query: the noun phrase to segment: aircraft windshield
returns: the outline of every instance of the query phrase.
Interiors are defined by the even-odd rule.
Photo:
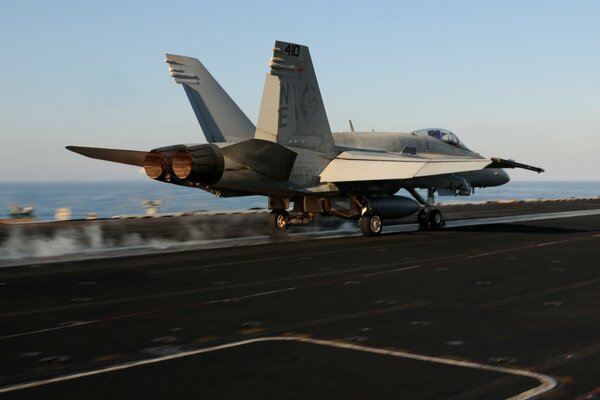
[[[467,148],[458,138],[455,134],[448,130],[444,129],[423,129],[412,132],[421,135],[425,135],[433,137],[438,139],[448,144],[466,149]]]

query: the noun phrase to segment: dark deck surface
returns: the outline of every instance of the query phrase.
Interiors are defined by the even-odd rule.
[[[498,399],[510,397],[540,385],[536,379],[452,364],[463,360],[493,366],[540,373],[557,379],[559,387],[537,398],[573,399],[600,387],[600,215],[384,235],[378,238],[349,237],[275,242],[263,245],[0,268],[0,387],[57,378],[57,382],[1,393],[0,398],[147,399],[184,398],[223,399],[239,398],[334,399]],[[466,218],[472,210],[476,217],[511,215],[510,204],[498,208],[479,206],[458,208],[446,214],[453,218]],[[598,202],[588,202],[577,207],[565,202],[519,208],[522,213],[553,212],[575,209],[598,209]],[[423,361],[404,357],[404,352],[438,358]],[[232,347],[214,347],[249,340]],[[116,365],[126,368],[101,372]],[[90,371],[90,376],[69,376]],[[137,367],[126,363],[142,360]],[[251,341],[272,336],[273,340]]]

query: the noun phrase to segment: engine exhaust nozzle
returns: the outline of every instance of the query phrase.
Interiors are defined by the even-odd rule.
[[[161,153],[155,150],[151,150],[146,156],[144,160],[144,169],[147,175],[148,176],[153,179],[158,179],[163,173],[164,167],[166,163]]]

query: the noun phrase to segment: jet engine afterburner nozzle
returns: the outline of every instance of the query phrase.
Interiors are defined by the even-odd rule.
[[[164,158],[160,152],[156,150],[153,150],[147,154],[144,160],[144,169],[146,173],[150,178],[154,179],[158,179],[163,173],[165,162]]]
[[[174,175],[180,179],[187,179],[191,175],[193,167],[193,163],[192,158],[190,153],[187,149],[185,150],[180,150],[174,154],[171,161],[171,165]]]
[[[171,161],[174,154],[182,149],[188,148],[183,145],[174,145],[176,146],[171,146],[154,149],[147,154],[144,160],[144,169],[146,173],[150,178],[162,181],[170,181],[173,172],[171,166]]]
[[[173,183],[186,185],[198,183],[205,185],[212,185],[219,181],[224,171],[224,159],[222,153],[216,145],[210,144],[204,144],[193,146],[178,145],[154,149],[147,154],[144,161],[144,169],[146,173],[150,178]]]
[[[214,184],[220,180],[224,170],[224,159],[222,153],[216,145],[210,144],[193,146],[182,149],[174,154],[171,161],[172,171],[177,178],[188,181],[199,182],[206,185]]]

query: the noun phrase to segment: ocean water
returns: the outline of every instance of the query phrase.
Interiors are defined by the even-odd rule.
[[[242,210],[253,208],[265,208],[268,204],[265,196],[252,196],[233,198],[219,198],[201,190],[145,180],[132,182],[71,182],[49,183],[0,183],[0,208],[0,218],[7,218],[9,205],[15,203],[23,206],[32,204],[35,208],[35,217],[39,220],[53,220],[56,208],[66,207],[71,209],[73,219],[85,218],[89,212],[93,212],[104,218],[120,215],[145,214],[145,209],[142,205],[143,200],[161,200],[160,213],[170,213],[196,211]],[[442,203],[458,203],[516,199],[516,200],[533,199],[588,198],[600,196],[600,181],[513,181],[503,186],[491,188],[477,189],[474,195],[462,197],[443,196],[436,199]],[[407,194],[403,190],[397,194]]]

